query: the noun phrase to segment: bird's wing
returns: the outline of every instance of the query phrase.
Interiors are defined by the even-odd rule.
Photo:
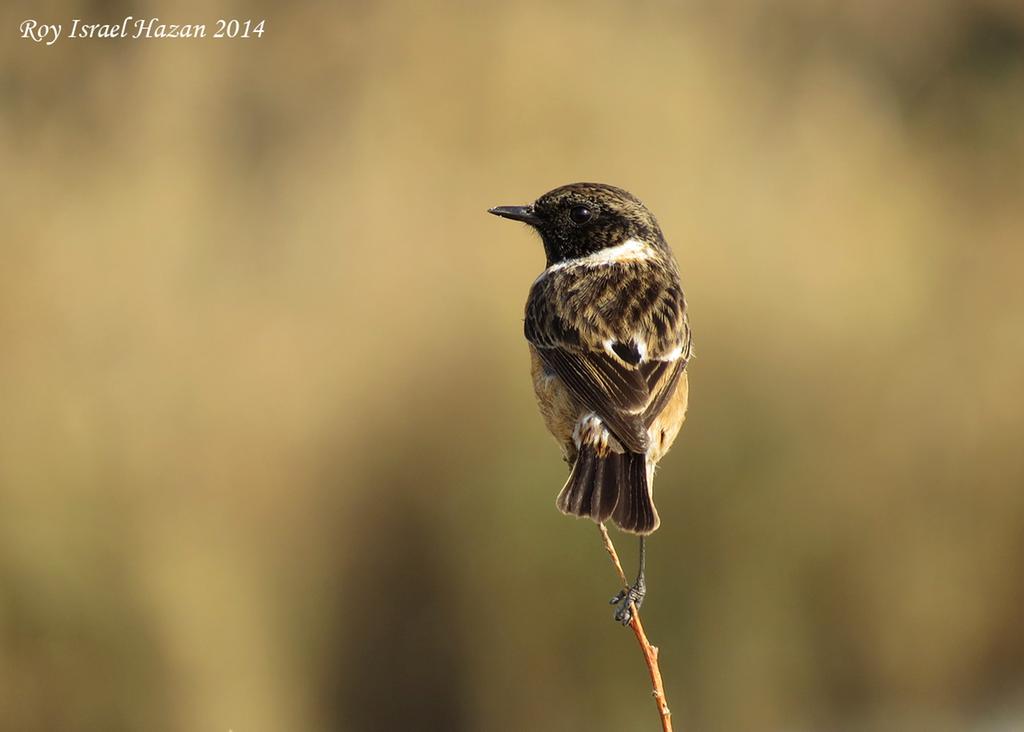
[[[676,386],[692,355],[692,338],[685,307],[685,301],[680,313],[681,318],[678,333],[678,344],[668,355],[675,357],[667,360],[655,360],[647,363],[652,372],[647,377],[651,393],[651,400],[644,411],[643,420],[645,427],[649,427],[665,407],[675,391]]]
[[[682,293],[669,292],[647,307],[648,312],[636,312],[636,301],[627,299],[618,310],[628,314],[630,324],[641,329],[629,336],[616,336],[606,327],[594,327],[594,319],[582,313],[567,313],[573,306],[573,298],[537,282],[527,304],[525,336],[536,348],[542,363],[557,375],[577,400],[600,417],[612,434],[630,451],[644,453],[648,444],[647,429],[672,395],[689,357],[689,332]]]

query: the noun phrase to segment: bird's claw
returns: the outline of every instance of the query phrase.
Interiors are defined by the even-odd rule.
[[[622,625],[627,625],[631,622],[633,615],[632,608],[635,606],[638,611],[641,606],[646,593],[646,589],[645,584],[642,579],[638,579],[634,585],[626,589],[620,590],[609,602],[609,604],[618,606],[614,614],[614,619]]]

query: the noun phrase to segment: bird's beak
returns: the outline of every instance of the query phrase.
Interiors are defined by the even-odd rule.
[[[526,223],[536,227],[540,222],[540,218],[534,213],[534,209],[531,204],[530,206],[499,206],[488,209],[488,212],[497,216]]]

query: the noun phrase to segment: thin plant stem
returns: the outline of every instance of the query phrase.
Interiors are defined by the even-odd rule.
[[[649,673],[653,689],[652,694],[655,700],[661,722],[663,732],[672,732],[671,713],[666,701],[658,659],[659,652],[657,647],[651,645],[644,631],[638,610],[634,603],[630,600],[631,619],[629,624],[635,635],[644,657]],[[610,556],[624,588],[628,588],[629,584],[614,546],[606,528],[602,522],[597,525],[601,533],[605,549]]]

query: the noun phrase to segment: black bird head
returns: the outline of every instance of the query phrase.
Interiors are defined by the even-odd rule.
[[[637,198],[623,189],[600,183],[573,183],[555,189],[544,194],[529,206],[500,206],[489,209],[491,214],[527,223],[538,231],[544,244],[548,265],[588,256],[607,248],[619,246],[632,238],[655,248],[666,248],[665,240],[655,218]]]

